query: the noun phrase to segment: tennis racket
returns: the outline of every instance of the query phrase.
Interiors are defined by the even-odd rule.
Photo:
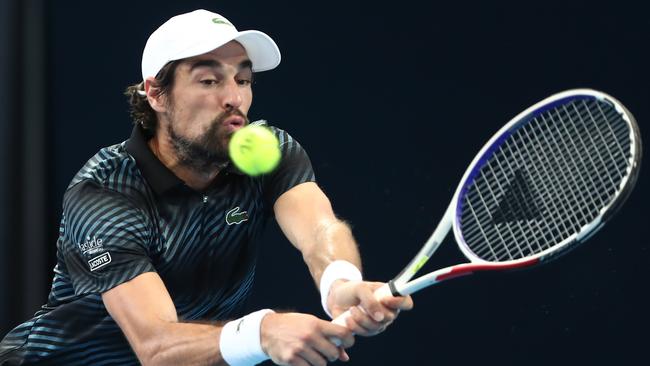
[[[519,114],[498,131],[483,147],[467,169],[440,223],[422,248],[401,273],[374,293],[377,298],[408,295],[443,281],[480,271],[505,270],[535,266],[557,257],[584,242],[604,225],[623,204],[635,184],[639,171],[642,149],[639,131],[634,117],[619,101],[604,93],[586,89],[577,89],[558,93],[536,104]],[[429,259],[452,228],[459,249],[470,262],[439,269],[415,279],[413,277]],[[332,321],[343,326],[350,314],[349,310]]]

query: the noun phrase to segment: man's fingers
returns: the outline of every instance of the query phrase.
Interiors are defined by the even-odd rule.
[[[338,316],[345,311],[349,309],[351,316],[345,320],[347,328],[356,334],[363,336],[372,336],[383,332],[397,317],[401,310],[409,310],[413,308],[413,301],[411,296],[389,296],[389,292],[385,288],[381,290],[379,294],[383,298],[377,299],[374,292],[386,285],[379,282],[345,282],[336,288],[336,301],[333,301],[333,315]]]
[[[353,316],[351,316],[346,319],[346,327],[352,331],[355,335],[368,336],[370,335],[370,330],[367,329],[363,327],[355,320]],[[350,309],[350,312],[352,312],[352,309]]]
[[[382,305],[375,297],[371,287],[362,287],[359,291],[359,297],[361,304],[363,308],[375,321],[380,322],[384,320],[385,316],[385,310]]]
[[[345,349],[341,347],[342,348],[339,348],[340,353],[338,359],[344,362],[346,362],[350,360],[350,358]]]
[[[339,358],[340,354],[340,350],[338,346],[337,346],[331,341],[329,337],[318,337],[312,341],[311,346],[318,352],[326,359],[331,362],[335,361]],[[340,347],[344,347],[343,342]]]
[[[288,363],[288,365],[295,366],[311,366],[309,362],[299,357],[294,357],[296,358],[292,359],[290,363]]]
[[[327,359],[321,354],[310,347],[306,347],[297,354],[305,360],[306,360],[309,365],[317,365],[319,366],[327,364]]]
[[[342,352],[338,345],[333,343],[334,338],[340,341],[341,347],[351,347],[354,343],[354,335],[348,328],[315,317],[311,315],[295,313],[281,313],[267,316],[261,326],[260,335],[261,343],[264,350],[277,365],[304,366],[317,366],[326,365],[329,361],[333,362],[339,359],[343,361],[349,359],[346,353]]]
[[[326,326],[323,330],[323,334],[327,337],[328,341],[331,338],[336,338],[341,342],[340,347],[347,348],[351,347],[355,343],[354,334],[354,329],[350,329],[349,327],[337,325],[332,323],[326,323],[325,322]]]
[[[366,314],[364,310],[358,307],[350,308],[351,316],[349,320],[348,326],[353,326],[355,334],[366,336],[370,336],[375,335],[382,331],[385,327],[385,323],[376,321]]]
[[[414,304],[412,299],[410,295],[405,296],[395,297],[389,297],[381,299],[381,303],[386,307],[393,310],[411,310]]]

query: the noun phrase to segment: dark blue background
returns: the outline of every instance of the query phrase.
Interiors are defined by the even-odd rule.
[[[277,70],[258,74],[250,119],[264,118],[287,130],[309,150],[320,185],[332,200],[336,213],[352,225],[363,255],[366,278],[386,281],[396,274],[426,239],[442,215],[466,166],[489,136],[520,111],[554,92],[579,87],[599,89],[615,96],[635,114],[643,133],[650,129],[648,57],[650,26],[645,7],[632,1],[600,3],[591,1],[540,2],[428,2],[405,0],[390,3],[342,1],[311,2],[257,1],[103,1],[51,1],[48,11],[48,90],[54,164],[51,169],[50,257],[52,266],[61,195],[74,173],[98,148],[127,139],[131,126],[122,90],[140,79],[140,54],[150,32],[172,15],[202,7],[225,15],[240,29],[260,29],[275,38],[284,58]],[[641,362],[647,347],[649,263],[648,178],[644,167],[636,189],[622,213],[584,247],[547,266],[527,272],[481,275],[450,282],[414,295],[415,307],[382,336],[360,339],[350,352],[352,365],[446,364],[629,364]],[[318,295],[299,254],[273,225],[266,236],[251,308],[274,307],[312,313],[323,317]],[[439,252],[428,268],[461,260],[450,240]]]

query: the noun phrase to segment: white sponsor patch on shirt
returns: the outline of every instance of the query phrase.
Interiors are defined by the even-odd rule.
[[[85,243],[79,243],[78,246],[84,255],[90,255],[94,254],[103,250],[103,240],[99,239],[94,236],[91,238],[87,235]]]
[[[90,266],[90,271],[94,271],[110,263],[112,259],[109,252],[107,252],[100,255],[89,260],[88,259],[89,268]]]

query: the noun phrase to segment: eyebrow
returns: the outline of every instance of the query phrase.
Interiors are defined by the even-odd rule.
[[[210,59],[206,59],[204,60],[198,60],[192,63],[190,67],[190,72],[197,68],[203,67],[207,67],[217,69],[223,68],[223,64],[218,61]],[[240,62],[238,66],[238,70],[240,71],[247,68],[252,70],[252,62],[247,59],[241,62]]]

